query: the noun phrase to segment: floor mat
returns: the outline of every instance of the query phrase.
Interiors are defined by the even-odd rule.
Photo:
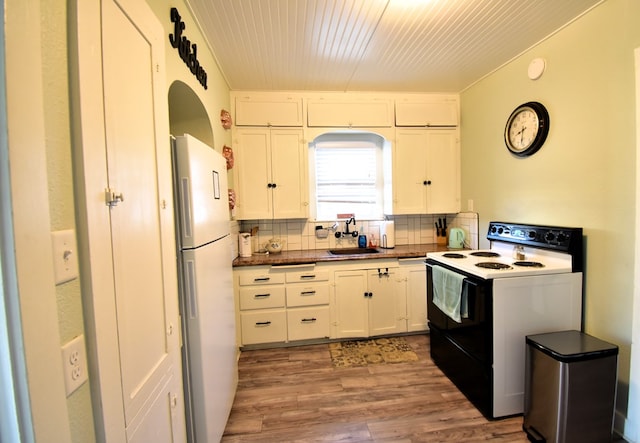
[[[384,364],[417,361],[418,357],[403,337],[392,337],[373,339],[349,341],[330,343],[329,348],[333,366],[343,368],[347,367],[364,366],[375,364]]]

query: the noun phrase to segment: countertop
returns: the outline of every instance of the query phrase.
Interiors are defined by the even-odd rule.
[[[378,253],[343,255],[333,255],[326,249],[284,251],[280,253],[264,255],[253,255],[250,257],[237,257],[233,262],[233,267],[265,265],[283,265],[306,264],[321,262],[335,262],[349,260],[364,260],[398,258],[417,258],[426,257],[427,252],[447,251],[447,245],[429,244],[415,244],[413,245],[403,245],[388,249],[378,248]]]

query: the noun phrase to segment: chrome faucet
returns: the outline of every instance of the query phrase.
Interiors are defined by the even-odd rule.
[[[342,237],[343,235],[346,236],[358,237],[358,232],[357,230],[351,231],[349,231],[349,226],[352,222],[355,227],[356,222],[355,217],[351,217],[345,222],[346,226],[346,227],[345,231],[341,232],[335,232],[335,237],[338,238]]]
[[[355,227],[356,221],[354,217],[352,217],[346,221],[346,229],[344,233],[345,234],[347,235],[350,234],[349,228],[349,224],[352,223],[353,223]]]

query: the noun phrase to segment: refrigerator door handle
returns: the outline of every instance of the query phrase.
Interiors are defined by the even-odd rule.
[[[185,285],[187,305],[188,312],[191,319],[197,318],[198,314],[196,291],[196,286],[195,263],[193,260],[187,260],[185,268]]]

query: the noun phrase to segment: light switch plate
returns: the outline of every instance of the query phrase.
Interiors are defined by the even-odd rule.
[[[62,346],[62,359],[65,381],[65,385],[67,397],[72,393],[88,379],[88,375],[84,336],[81,334]]]
[[[60,284],[74,279],[78,277],[78,264],[75,234],[75,230],[63,230],[51,232],[54,260],[55,283]]]

